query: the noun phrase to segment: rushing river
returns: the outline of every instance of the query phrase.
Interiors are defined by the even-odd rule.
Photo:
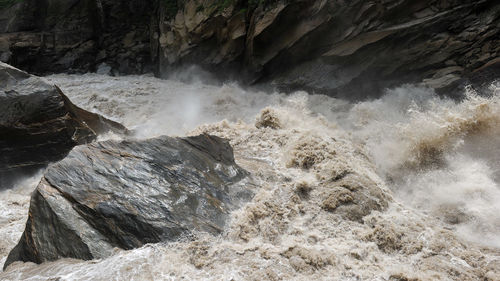
[[[60,86],[75,104],[124,124],[140,139],[163,135],[190,135],[205,132],[228,138],[233,146],[237,163],[252,173],[259,188],[252,202],[234,212],[228,230],[219,238],[200,233],[195,240],[147,245],[131,251],[116,250],[114,255],[103,260],[85,261],[65,259],[40,265],[17,262],[0,274],[0,280],[325,280],[500,280],[500,88],[492,84],[493,97],[480,97],[468,89],[465,100],[457,101],[438,97],[430,89],[408,86],[390,90],[380,99],[356,103],[300,92],[289,95],[245,90],[234,84],[216,86],[197,81],[160,80],[150,76],[112,77],[94,74],[79,75],[53,75],[44,79]],[[386,211],[374,211],[360,222],[324,210],[322,205],[331,187],[324,177],[343,171],[355,173],[383,192],[389,204]],[[41,175],[36,175],[0,193],[0,263],[4,262],[7,254],[21,236],[28,215],[29,197]],[[307,198],[299,197],[297,190],[309,192]],[[118,138],[109,134],[100,138]]]

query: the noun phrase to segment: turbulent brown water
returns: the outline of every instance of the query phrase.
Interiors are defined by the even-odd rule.
[[[65,259],[40,265],[29,263],[16,263],[0,274],[0,280],[457,280],[500,280],[500,88],[492,84],[493,97],[479,97],[470,89],[462,102],[437,97],[430,89],[408,86],[391,90],[381,99],[354,104],[329,97],[298,92],[291,95],[244,90],[236,85],[211,86],[200,82],[185,83],[173,80],[160,80],[147,76],[111,77],[86,73],[86,75],[56,75],[45,78],[59,85],[77,105],[123,123],[142,138],[160,135],[186,135],[205,132],[228,138],[233,146],[238,164],[252,172],[258,193],[251,202],[233,214],[228,230],[218,238],[199,233],[194,241],[154,244],[130,251],[117,250],[113,256],[102,260],[84,261]],[[0,263],[21,236],[26,220],[30,194],[40,176],[31,178],[0,194]],[[385,209],[369,204],[334,209],[357,191],[376,198]],[[373,212],[361,220],[357,214],[368,210]],[[350,191],[340,196],[340,186]]]

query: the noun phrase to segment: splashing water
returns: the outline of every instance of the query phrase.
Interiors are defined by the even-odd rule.
[[[228,138],[233,146],[237,163],[252,173],[259,190],[251,202],[233,213],[227,231],[217,238],[200,232],[194,241],[153,244],[129,251],[116,250],[115,254],[103,260],[85,261],[66,259],[37,265],[30,263],[15,263],[0,275],[2,280],[180,280],[500,280],[500,126],[500,96],[480,97],[471,91],[459,102],[437,97],[430,89],[407,86],[391,90],[381,99],[354,104],[329,97],[298,92],[289,96],[242,89],[236,85],[213,86],[197,82],[187,84],[172,80],[161,80],[148,76],[111,77],[93,74],[79,75],[57,75],[46,77],[48,81],[58,84],[77,105],[120,122],[134,130],[140,139],[164,134],[177,135],[208,133]],[[33,185],[27,182],[1,193],[0,202],[2,226],[0,230],[0,254],[3,260],[21,234]]]

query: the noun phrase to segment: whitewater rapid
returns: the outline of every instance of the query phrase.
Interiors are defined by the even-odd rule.
[[[117,250],[114,255],[103,260],[85,261],[65,259],[40,265],[29,263],[16,263],[0,274],[1,280],[138,280],[500,280],[500,92],[498,85],[492,84],[492,97],[481,97],[469,88],[464,99],[459,101],[438,97],[432,90],[410,85],[390,90],[382,98],[354,104],[343,100],[300,92],[289,95],[244,89],[235,84],[212,85],[199,81],[162,80],[149,76],[111,77],[97,74],[61,75],[45,77],[50,83],[58,84],[75,104],[124,124],[140,139],[163,135],[189,135],[208,133],[228,138],[233,146],[237,163],[252,173],[259,190],[250,203],[233,213],[228,230],[218,238],[199,233],[194,241],[154,244],[130,251]],[[1,264],[22,233],[27,216],[29,196],[41,175],[37,175],[0,194],[0,260]],[[340,203],[332,196],[344,191],[344,199],[364,191],[379,204],[352,205],[332,211]],[[363,212],[368,207],[372,213],[359,220],[356,212]],[[109,134],[100,138],[118,138]]]

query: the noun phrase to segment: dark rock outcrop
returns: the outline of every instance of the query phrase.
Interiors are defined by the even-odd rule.
[[[96,114],[84,110],[72,104],[59,88],[48,84],[39,78],[0,62],[0,187],[9,184],[12,179],[16,177],[16,173],[24,173],[61,159],[76,145],[87,143],[96,139],[97,135],[111,131],[118,133],[127,133],[126,128],[119,124]]]
[[[38,263],[66,257],[85,259],[101,258],[110,255],[113,248],[131,249],[150,243],[174,240],[191,235],[195,230],[218,234],[223,230],[230,211],[252,197],[252,192],[247,189],[241,181],[248,173],[235,164],[232,149],[227,141],[213,136],[201,135],[194,137],[181,138],[163,137],[141,141],[108,141],[75,147],[64,160],[50,166],[32,196],[27,224],[19,243],[9,254],[5,267],[15,261],[30,261]]]
[[[155,0],[116,1],[112,0],[21,0],[11,2],[16,4],[0,7],[0,60],[8,63],[31,73],[38,74],[65,72],[85,72],[98,70],[102,72],[141,73],[154,71],[150,53],[150,25],[151,17],[155,12]]]
[[[188,0],[180,7],[175,15],[160,20],[160,64],[167,73],[176,64],[195,63],[213,71],[243,70],[249,82],[270,82],[285,91],[303,89],[342,97],[357,98],[379,95],[384,88],[407,83],[423,83],[438,90],[466,82],[476,85],[490,81],[483,75],[477,75],[478,71],[490,73],[495,78],[499,78],[500,32],[500,6],[495,0],[467,1],[446,0],[442,1],[426,0],[350,1],[318,0],[278,0],[258,1],[260,5],[248,6],[252,1],[223,1],[232,4],[227,7],[200,0]]]

